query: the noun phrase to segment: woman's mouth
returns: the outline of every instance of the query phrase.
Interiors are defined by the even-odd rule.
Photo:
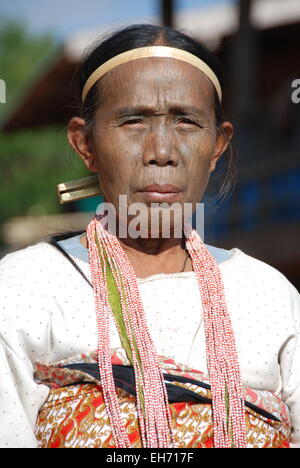
[[[169,184],[161,185],[157,184],[153,184],[138,190],[138,193],[142,194],[143,198],[148,202],[160,202],[158,203],[166,202],[171,203],[178,202],[182,200],[183,195],[182,191],[177,187]]]

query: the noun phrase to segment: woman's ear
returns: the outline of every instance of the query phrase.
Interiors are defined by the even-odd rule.
[[[96,154],[94,150],[92,141],[90,136],[87,134],[85,121],[81,118],[77,117],[73,117],[69,122],[67,132],[67,138],[69,143],[73,149],[79,156],[82,159],[86,166],[91,172],[98,173],[97,160]]]
[[[211,161],[210,172],[212,172],[215,170],[217,162],[224,152],[225,152],[229,145],[233,135],[233,126],[230,122],[226,121],[222,123],[222,125],[218,128],[217,133],[218,131],[217,135],[215,147],[215,150]]]

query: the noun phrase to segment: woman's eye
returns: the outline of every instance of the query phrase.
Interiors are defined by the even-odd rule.
[[[198,127],[199,125],[195,122],[187,118],[182,118],[178,120],[178,124],[184,127]]]
[[[142,119],[141,119],[135,118],[137,119],[131,119],[124,121],[122,125],[131,125],[131,126],[143,124],[143,123]]]

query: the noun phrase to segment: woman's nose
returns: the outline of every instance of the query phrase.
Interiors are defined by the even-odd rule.
[[[143,157],[143,161],[145,165],[168,166],[166,165],[177,166],[178,164],[178,154],[175,145],[173,132],[170,128],[166,128],[159,126],[158,128],[154,129],[149,133],[145,139],[144,144]]]

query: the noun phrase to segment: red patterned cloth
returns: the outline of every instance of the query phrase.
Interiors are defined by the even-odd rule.
[[[51,388],[47,401],[41,409],[36,423],[35,434],[41,448],[84,448],[116,448],[99,379],[84,370],[84,365],[97,364],[97,353],[91,353],[82,355],[51,365],[36,363],[35,370],[35,378],[37,382],[45,384]],[[190,401],[180,401],[169,403],[172,419],[172,430],[176,448],[213,448],[213,432],[210,381],[203,373],[161,356],[160,363],[165,379],[180,396],[179,401],[183,398],[181,393],[185,392],[198,398],[202,398],[204,402]],[[244,386],[244,396],[246,407],[247,446],[255,448],[289,448],[290,422],[287,406],[275,395],[270,392],[254,390]],[[136,399],[130,389],[130,382],[127,383],[129,391],[117,387],[118,400],[125,426],[132,448],[142,447],[136,408]],[[112,365],[127,371],[129,365],[123,349],[115,349],[112,356]],[[64,366],[78,366],[80,370]]]

